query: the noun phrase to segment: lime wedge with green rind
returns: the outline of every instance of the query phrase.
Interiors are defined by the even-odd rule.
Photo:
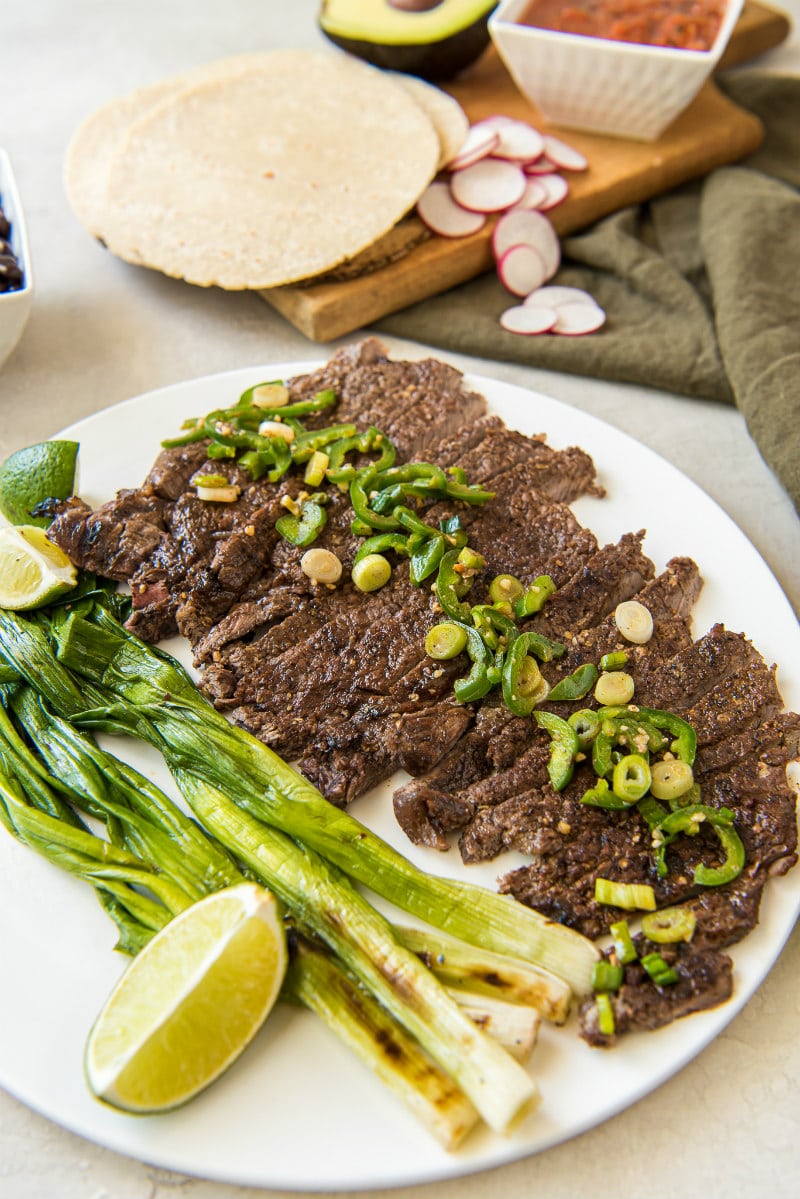
[[[33,525],[43,528],[50,524],[52,517],[35,515],[35,508],[44,501],[49,499],[64,500],[74,494],[79,443],[68,440],[52,440],[30,446],[12,453],[0,466],[0,511],[13,525]]]
[[[11,526],[0,529],[0,608],[15,610],[27,610],[42,606],[55,600],[74,588],[78,579],[77,570],[60,548],[51,543],[41,528],[29,526]]]
[[[105,1103],[122,1110],[141,1114],[165,1111],[184,1103],[216,1079],[241,1053],[261,1027],[277,998],[287,966],[287,946],[280,909],[273,895],[256,884],[243,883],[205,897],[175,917],[150,941],[131,963],[108,998],[87,1040],[84,1069],[90,1090]]]

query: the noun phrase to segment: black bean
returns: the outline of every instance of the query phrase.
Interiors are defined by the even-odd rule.
[[[13,249],[8,239],[11,231],[11,225],[3,211],[0,196],[0,294],[22,288],[23,282],[23,271],[14,254]]]

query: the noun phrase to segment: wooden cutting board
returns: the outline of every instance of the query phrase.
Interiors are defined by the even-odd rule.
[[[569,175],[570,192],[566,201],[548,214],[559,235],[566,235],[628,205],[640,203],[725,164],[735,162],[756,149],[764,135],[759,120],[729,101],[710,80],[692,103],[657,142],[645,143],[569,130],[562,135],[585,154],[591,166],[586,173]],[[327,342],[466,281],[494,267],[490,244],[491,222],[476,235],[454,240],[431,236],[416,216],[409,216],[390,235],[346,267],[320,280],[263,291],[259,294],[312,341]],[[497,112],[526,120],[545,132],[549,125],[516,87],[492,47],[449,88],[473,122]],[[783,13],[748,0],[720,65],[726,67],[749,61],[785,40],[791,24]]]

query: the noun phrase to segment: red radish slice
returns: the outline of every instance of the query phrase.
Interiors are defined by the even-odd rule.
[[[524,163],[536,158],[544,152],[544,140],[542,135],[534,128],[525,122],[504,116],[487,117],[474,128],[493,130],[499,134],[499,143],[493,152],[495,156],[517,162]]]
[[[492,153],[500,141],[500,135],[497,129],[475,125],[469,129],[464,142],[458,152],[447,165],[447,169],[453,171],[462,169],[475,163]]]
[[[498,273],[501,283],[512,293],[519,296],[526,296],[544,282],[547,277],[547,268],[539,251],[530,245],[520,244],[511,247],[503,254],[498,263]]]
[[[501,314],[499,322],[503,329],[512,333],[527,335],[536,335],[548,332],[555,326],[557,315],[554,309],[543,307],[536,308],[519,305],[508,309]]]
[[[525,191],[521,199],[512,207],[512,211],[519,209],[538,209],[542,203],[546,203],[548,198],[548,193],[546,188],[541,188],[537,180],[532,178],[527,180]]]
[[[502,211],[517,203],[525,192],[526,178],[519,165],[493,157],[483,159],[472,165],[452,174],[450,182],[451,193],[454,200],[464,208],[472,212],[490,213]]]
[[[497,261],[514,245],[526,244],[539,251],[545,264],[547,273],[545,278],[551,278],[558,268],[560,260],[560,243],[551,223],[541,212],[524,209],[517,209],[500,216],[493,231],[492,240],[493,252]]]
[[[568,195],[569,189],[568,183],[561,175],[549,174],[535,177],[535,182],[543,189],[546,199],[537,206],[541,212],[548,211],[564,201]]]
[[[468,236],[477,232],[483,227],[487,217],[482,213],[468,211],[456,203],[451,196],[449,183],[443,182],[433,182],[428,187],[417,202],[417,213],[426,226],[433,232],[444,237],[457,238]]]
[[[606,319],[606,314],[600,307],[593,303],[584,305],[575,303],[570,303],[558,308],[558,318],[552,332],[569,336],[577,336],[592,333],[602,327]]]
[[[588,167],[588,160],[580,151],[552,135],[545,135],[543,139],[545,153],[558,168],[570,171],[585,171]]]
[[[540,306],[553,307],[559,309],[567,305],[578,304],[585,306],[593,305],[597,306],[596,302],[589,293],[580,288],[565,286],[549,286],[539,288],[528,295],[524,303],[533,306]]]
[[[551,174],[556,172],[559,169],[556,163],[544,154],[532,161],[525,163],[523,168],[527,176],[538,176]]]

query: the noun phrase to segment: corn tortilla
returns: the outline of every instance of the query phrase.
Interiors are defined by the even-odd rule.
[[[262,55],[258,65],[187,87],[157,103],[130,127],[113,154],[108,175],[102,233],[108,248],[120,256],[199,285],[234,289],[271,287],[313,276],[355,255],[391,228],[411,208],[437,170],[440,142],[429,118],[404,88],[377,70],[345,55],[297,50]]]
[[[440,145],[439,168],[443,168],[452,160],[461,148],[466,138],[469,128],[469,119],[458,101],[440,88],[418,77],[393,71],[390,76],[405,87],[428,115],[439,137]]]
[[[223,77],[240,69],[257,65],[262,56],[254,52],[205,64],[176,76],[141,87],[126,95],[115,98],[92,113],[79,126],[68,144],[64,166],[64,185],[71,207],[82,224],[97,237],[102,237],[109,172],[113,158],[133,124],[164,99],[197,82],[208,78]]]

